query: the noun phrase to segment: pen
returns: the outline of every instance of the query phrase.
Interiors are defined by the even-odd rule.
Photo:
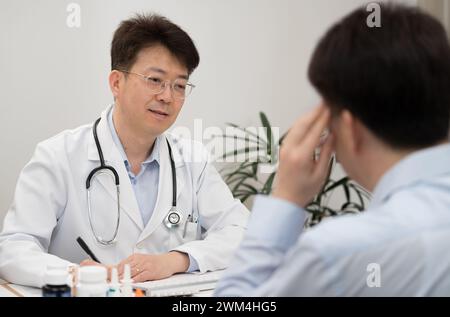
[[[91,259],[98,263],[101,263],[98,259],[89,248],[82,238],[80,237],[79,236],[76,240],[83,250],[89,255]]]

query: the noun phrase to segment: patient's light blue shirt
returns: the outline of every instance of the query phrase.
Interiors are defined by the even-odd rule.
[[[160,159],[160,149],[161,137],[157,137],[152,151],[148,158],[142,163],[140,172],[137,176],[132,172],[130,164],[121,142],[115,129],[112,117],[114,107],[108,112],[108,123],[113,140],[119,151],[123,159],[137,201],[144,225],[145,227],[153,214],[157,199],[159,183]],[[188,272],[192,272],[198,270],[198,264],[189,254],[190,264]]]
[[[448,249],[450,238],[450,145],[446,144],[414,153],[400,161],[385,174],[376,186],[370,206],[366,212],[327,220],[316,227],[303,232],[303,226],[306,215],[303,209],[286,201],[261,196],[256,200],[245,238],[233,262],[216,289],[216,295],[221,296],[448,296],[450,292],[450,253]]]

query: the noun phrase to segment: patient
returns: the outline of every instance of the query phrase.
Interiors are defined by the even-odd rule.
[[[450,48],[445,30],[436,20],[417,9],[403,6],[384,5],[382,9],[382,28],[369,28],[366,23],[368,12],[363,8],[356,10],[332,27],[318,44],[309,67],[309,78],[323,98],[323,104],[296,122],[282,145],[279,172],[272,197],[258,197],[245,238],[231,266],[216,290],[218,296],[435,296],[450,295],[450,253],[448,247],[450,236],[450,146],[448,142],[450,103]],[[303,208],[319,190],[324,180],[327,164],[333,151],[350,177],[374,193],[369,210],[361,214],[342,217],[327,221],[307,232],[301,232],[306,215]],[[312,155],[322,132],[328,126],[332,133],[323,147],[319,158],[314,160]]]

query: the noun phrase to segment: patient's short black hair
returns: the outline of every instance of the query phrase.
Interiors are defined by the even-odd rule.
[[[448,38],[444,28],[436,19],[416,8],[401,5],[381,4],[381,27],[369,27],[366,20],[370,14],[365,8],[358,9],[333,26],[320,41],[313,55],[309,68],[309,79],[333,111],[347,109],[381,140],[396,148],[421,148],[433,145],[448,138],[450,111],[450,50]]]

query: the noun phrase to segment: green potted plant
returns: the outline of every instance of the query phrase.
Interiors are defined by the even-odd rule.
[[[221,173],[236,198],[240,199],[244,203],[250,198],[259,194],[268,195],[272,192],[274,179],[276,175],[276,163],[278,159],[279,148],[285,135],[275,140],[273,129],[265,113],[259,112],[260,120],[265,133],[264,137],[230,122],[226,124],[242,133],[240,136],[227,134],[220,135],[226,139],[245,141],[244,146],[223,154],[222,159],[235,158],[240,155],[245,155],[245,159],[238,164],[231,164],[221,169]],[[363,212],[371,196],[369,192],[348,177],[342,177],[336,180],[331,179],[337,161],[333,157],[329,165],[327,178],[322,188],[312,202],[308,204],[305,208],[309,214],[305,226],[310,227],[319,223],[325,218],[346,214]],[[343,199],[333,206],[330,202],[331,197],[340,191]],[[274,167],[270,173],[261,173],[261,166],[266,166],[265,170],[270,170],[270,166]],[[257,155],[250,159],[251,154]]]

